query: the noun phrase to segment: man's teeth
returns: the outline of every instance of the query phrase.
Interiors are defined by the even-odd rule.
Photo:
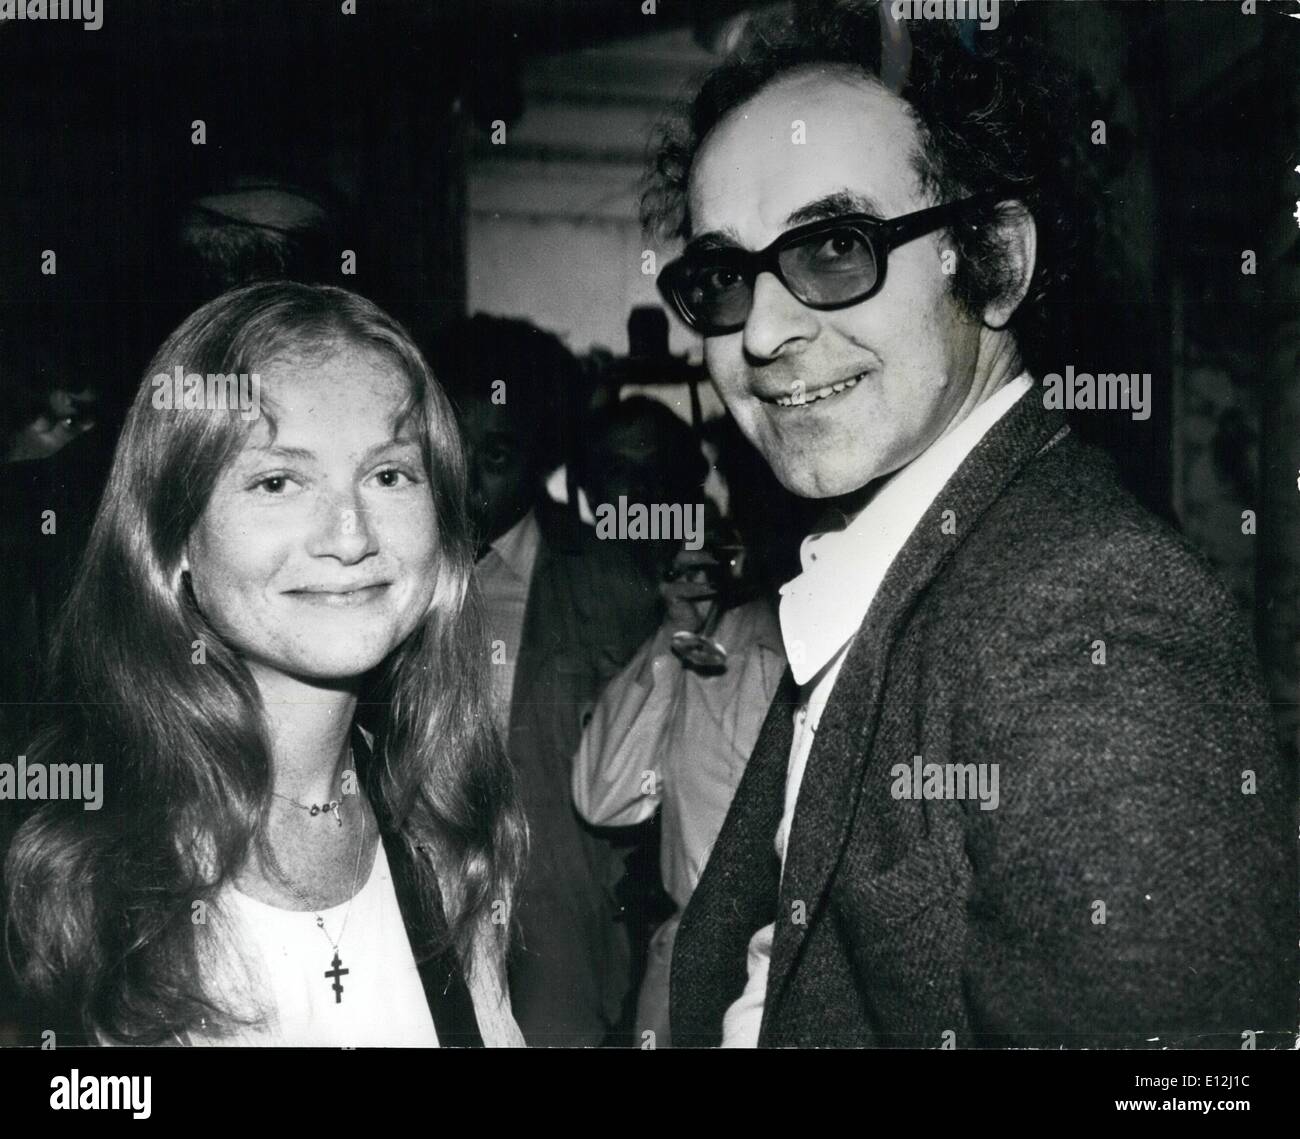
[[[845,381],[826,386],[798,396],[793,395],[778,398],[775,402],[780,406],[787,407],[805,405],[820,399],[827,398],[832,395],[854,387],[863,378],[863,374]]]

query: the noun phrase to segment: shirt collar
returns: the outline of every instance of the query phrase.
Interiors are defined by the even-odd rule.
[[[917,458],[886,479],[858,515],[842,529],[811,534],[800,547],[801,573],[781,588],[780,618],[782,633],[795,681],[802,686],[818,674],[837,656],[859,628],[893,560],[953,474],[986,433],[1034,385],[1028,373],[1022,373],[986,399]]]
[[[516,524],[489,544],[489,550],[495,553],[503,564],[521,579],[526,580],[530,577],[540,542],[540,530],[534,509],[530,509]]]

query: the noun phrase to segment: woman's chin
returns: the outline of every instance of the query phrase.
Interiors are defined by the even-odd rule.
[[[286,677],[313,684],[345,686],[358,682],[385,661],[397,644],[378,646],[373,644],[350,646],[335,642],[312,651],[301,651],[272,658],[263,657],[259,662],[260,669],[254,671],[269,670]]]

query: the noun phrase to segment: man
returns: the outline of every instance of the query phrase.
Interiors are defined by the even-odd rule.
[[[1241,1046],[1242,1034],[1284,1028],[1290,987],[1290,774],[1278,758],[1250,644],[1225,592],[1190,550],[1121,490],[1108,459],[1080,444],[1025,370],[1025,349],[1041,349],[1043,302],[1058,277],[1052,114],[1047,80],[1019,83],[1015,67],[995,53],[976,52],[943,22],[898,23],[841,8],[798,28],[768,28],[704,83],[685,128],[663,139],[646,220],[669,220],[689,243],[660,284],[680,315],[704,335],[705,363],[730,411],[788,489],[834,508],[839,520],[801,546],[802,573],[783,588],[779,615],[790,665],[677,938],[672,973],[672,1031],[676,1045],[855,1046]]]
[[[515,769],[530,830],[529,866],[516,906],[520,935],[509,978],[514,1014],[530,1046],[595,1046],[604,1043],[619,1019],[631,985],[631,950],[614,895],[623,867],[618,849],[579,820],[570,797],[571,763],[586,719],[606,683],[623,667],[658,624],[661,604],[652,584],[641,581],[626,543],[603,542],[570,511],[546,499],[543,480],[571,448],[565,408],[577,400],[581,378],[576,361],[557,339],[525,321],[479,315],[449,329],[434,352],[437,373],[457,404],[469,450],[471,507],[482,541],[475,577],[484,602],[496,718]]]

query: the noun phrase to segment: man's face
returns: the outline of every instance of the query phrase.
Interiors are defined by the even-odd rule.
[[[756,279],[752,312],[742,330],[705,339],[705,363],[727,407],[788,489],[807,498],[843,495],[908,464],[946,430],[972,390],[980,341],[979,328],[951,297],[941,257],[945,235],[940,230],[890,252],[885,284],[879,293],[851,307],[819,312],[800,303],[769,273]],[[726,117],[705,139],[690,175],[689,202],[693,236],[712,234],[748,249],[761,249],[796,224],[848,212],[868,212],[885,220],[935,204],[922,193],[913,165],[918,135],[904,101],[867,79],[843,72],[799,71],[772,84]],[[777,400],[801,395],[804,402],[784,407]],[[801,121],[805,142],[794,142]]]
[[[475,400],[467,404],[461,421],[468,449],[469,467],[469,503],[471,516],[480,543],[492,542],[512,527],[530,508],[536,496],[540,472],[528,432],[507,409],[484,400]]]
[[[617,503],[619,496],[625,496],[630,503],[667,503],[692,501],[700,496],[697,488],[693,488],[681,478],[679,464],[683,457],[672,453],[651,424],[633,422],[616,425],[593,445],[589,463],[592,486],[586,488],[593,503]]]

